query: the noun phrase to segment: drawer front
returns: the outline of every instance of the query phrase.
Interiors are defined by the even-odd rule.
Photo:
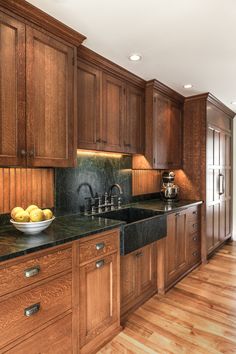
[[[192,221],[196,221],[200,220],[200,208],[199,206],[195,206],[188,209],[188,219]]]
[[[113,231],[111,232],[102,234],[101,236],[94,238],[90,239],[92,240],[82,241],[80,244],[80,249],[79,254],[80,264],[84,263],[98,257],[101,257],[111,252],[118,250],[119,246],[118,233],[118,231]]]
[[[198,221],[191,220],[190,222],[189,220],[188,227],[189,233],[191,234],[200,232],[200,225]]]
[[[1,302],[0,303],[0,319],[1,317],[0,326],[0,348],[6,345],[16,339],[21,337],[62,313],[71,309],[72,285],[72,274],[68,273],[58,278],[36,287],[28,291],[21,293]]]
[[[199,260],[200,262],[201,256],[201,250],[199,246],[198,248],[194,249],[190,249],[189,252],[189,265],[193,265],[197,263]]]
[[[189,248],[192,249],[200,248],[201,242],[201,238],[199,233],[192,233],[194,234],[190,234],[189,237]]]
[[[32,284],[38,281],[61,272],[67,270],[71,269],[72,265],[72,252],[71,248],[68,248],[41,256],[32,258],[28,260],[16,263],[12,265],[6,266],[3,265],[0,269],[0,296],[1,296],[16,290]]]
[[[69,314],[48,327],[37,333],[6,352],[8,354],[24,354],[28,353],[33,354],[40,354],[38,353],[47,354],[59,354],[72,353],[72,316],[73,315]]]

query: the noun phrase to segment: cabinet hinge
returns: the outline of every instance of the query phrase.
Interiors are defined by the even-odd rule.
[[[72,60],[72,64],[74,67],[75,63],[75,57],[73,55]]]
[[[156,159],[154,157],[153,160],[154,166],[156,162]]]

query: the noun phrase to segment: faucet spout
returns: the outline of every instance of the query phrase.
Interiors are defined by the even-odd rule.
[[[123,193],[121,186],[118,184],[114,184],[109,188],[108,195],[111,196],[113,189],[116,188],[118,189],[120,195],[124,194]]]

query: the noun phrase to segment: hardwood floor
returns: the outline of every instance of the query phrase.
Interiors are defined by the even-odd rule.
[[[188,354],[197,353],[207,354],[214,353],[236,353],[236,242],[230,242],[215,254],[207,265],[202,265],[185,278],[164,296],[160,296],[156,295],[148,301],[136,311],[128,317],[124,330],[97,353],[101,354],[111,354],[122,353],[126,354],[163,353],[184,353]]]

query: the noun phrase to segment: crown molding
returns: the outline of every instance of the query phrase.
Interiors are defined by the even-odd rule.
[[[137,86],[145,89],[145,85],[146,81],[115,63],[109,60],[88,48],[82,45],[78,48],[77,55],[78,55],[78,59],[93,64],[106,71],[122,79],[124,79]]]
[[[173,100],[179,103],[183,103],[184,101],[184,96],[183,96],[177,92],[166,85],[155,79],[154,80],[150,80],[146,82],[146,87],[151,87],[156,90],[169,97]]]
[[[48,31],[66,41],[74,45],[79,46],[86,38],[85,36],[74,30],[68,26],[64,24],[28,2],[23,0],[0,0],[0,6],[4,9],[8,10],[17,15],[34,24],[43,29]]]

